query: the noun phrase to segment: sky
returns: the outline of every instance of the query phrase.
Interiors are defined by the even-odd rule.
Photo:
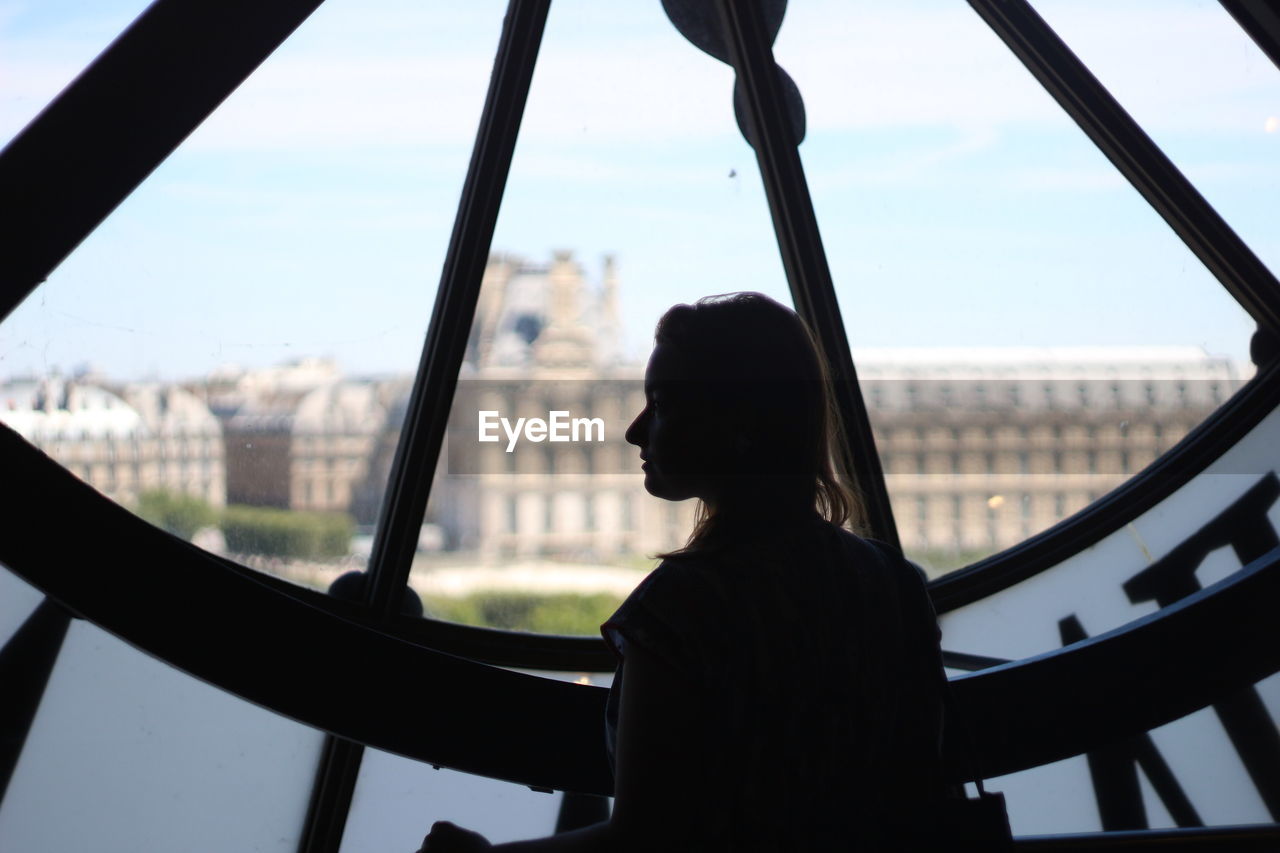
[[[328,0],[0,326],[0,378],[90,365],[114,378],[196,378],[226,364],[261,366],[306,356],[333,357],[348,374],[410,372],[418,361],[505,7],[496,1]],[[801,152],[849,337],[854,346],[1194,345],[1244,362],[1253,323],[964,2],[795,0],[787,10],[774,51],[806,102],[807,133]],[[753,153],[733,122],[731,70],[685,41],[666,20],[658,0],[557,0],[553,5],[492,247],[540,262],[568,248],[597,282],[604,254],[617,256],[627,348],[642,358],[656,318],[671,304],[732,290],[759,290],[790,302]],[[1037,9],[1266,263],[1280,270],[1280,73],[1216,3],[1174,0],[1039,0]],[[143,0],[0,0],[0,143],[9,140],[145,7]]]

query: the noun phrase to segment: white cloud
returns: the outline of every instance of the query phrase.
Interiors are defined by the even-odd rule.
[[[810,124],[814,131],[931,126],[996,126],[1012,122],[1043,121],[1056,117],[1059,110],[968,7],[955,3],[946,6],[841,4],[793,5],[783,25],[776,51],[778,61],[795,78],[807,105]]]
[[[898,126],[1032,123],[1062,125],[1070,120],[980,18],[964,4],[852,2],[791,3],[776,46],[779,61],[797,81],[806,101],[812,126],[819,130]],[[1280,103],[1280,83],[1271,64],[1217,3],[1049,0],[1034,4],[1064,40],[1150,132],[1233,133],[1247,127],[1252,132]]]
[[[480,56],[452,56],[432,57],[369,57],[332,60],[310,56],[285,58],[276,63],[267,63],[222,105],[186,143],[194,149],[204,151],[306,151],[361,148],[380,149],[427,144],[470,145],[480,116],[490,64]]]

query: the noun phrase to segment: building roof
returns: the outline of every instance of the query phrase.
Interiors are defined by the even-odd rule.
[[[1239,379],[1244,371],[1227,357],[1211,355],[1201,348],[1193,346],[1093,346],[1047,347],[1017,347],[853,348],[853,357],[860,379],[897,379],[910,378],[933,379],[1179,379]]]
[[[125,438],[148,432],[141,415],[118,396],[102,388],[56,377],[40,379],[15,380],[0,385],[0,419],[28,440],[72,438]]]

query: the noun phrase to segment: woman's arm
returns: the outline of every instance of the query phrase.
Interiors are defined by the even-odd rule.
[[[491,849],[508,853],[611,853],[615,851],[648,850],[678,851],[684,848],[681,840],[688,835],[698,792],[691,783],[698,768],[697,721],[703,710],[697,706],[697,692],[691,680],[633,642],[629,644],[621,678],[615,761],[615,803],[609,821],[546,838],[496,845]],[[433,831],[423,843],[422,853],[443,853],[489,849],[451,828]]]

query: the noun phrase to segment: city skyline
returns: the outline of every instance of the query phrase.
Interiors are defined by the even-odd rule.
[[[957,567],[1036,533],[1092,502],[1153,461],[1237,390],[1244,379],[1229,361],[1206,356],[1194,348],[952,350],[940,361],[923,350],[903,351],[894,362],[864,362],[863,388],[902,541],[910,554],[934,573]],[[609,351],[591,325],[559,323],[544,307],[555,304],[553,272],[538,279],[545,299],[529,301],[528,280],[507,274],[501,292],[526,299],[491,299],[467,375],[459,384],[422,539],[430,553],[461,555],[480,566],[530,561],[632,565],[637,556],[677,546],[691,523],[692,503],[664,506],[644,495],[632,448],[624,446],[623,427],[643,404],[639,369],[632,364],[591,371]],[[0,382],[0,418],[84,479],[128,507],[155,487],[199,496],[213,504],[346,513],[366,530],[374,525],[408,392],[408,376],[378,380],[347,377],[334,364],[312,361],[226,376],[191,395],[192,385],[79,381]],[[476,413],[542,414],[559,410],[600,425],[598,434],[560,442],[487,443]]]

